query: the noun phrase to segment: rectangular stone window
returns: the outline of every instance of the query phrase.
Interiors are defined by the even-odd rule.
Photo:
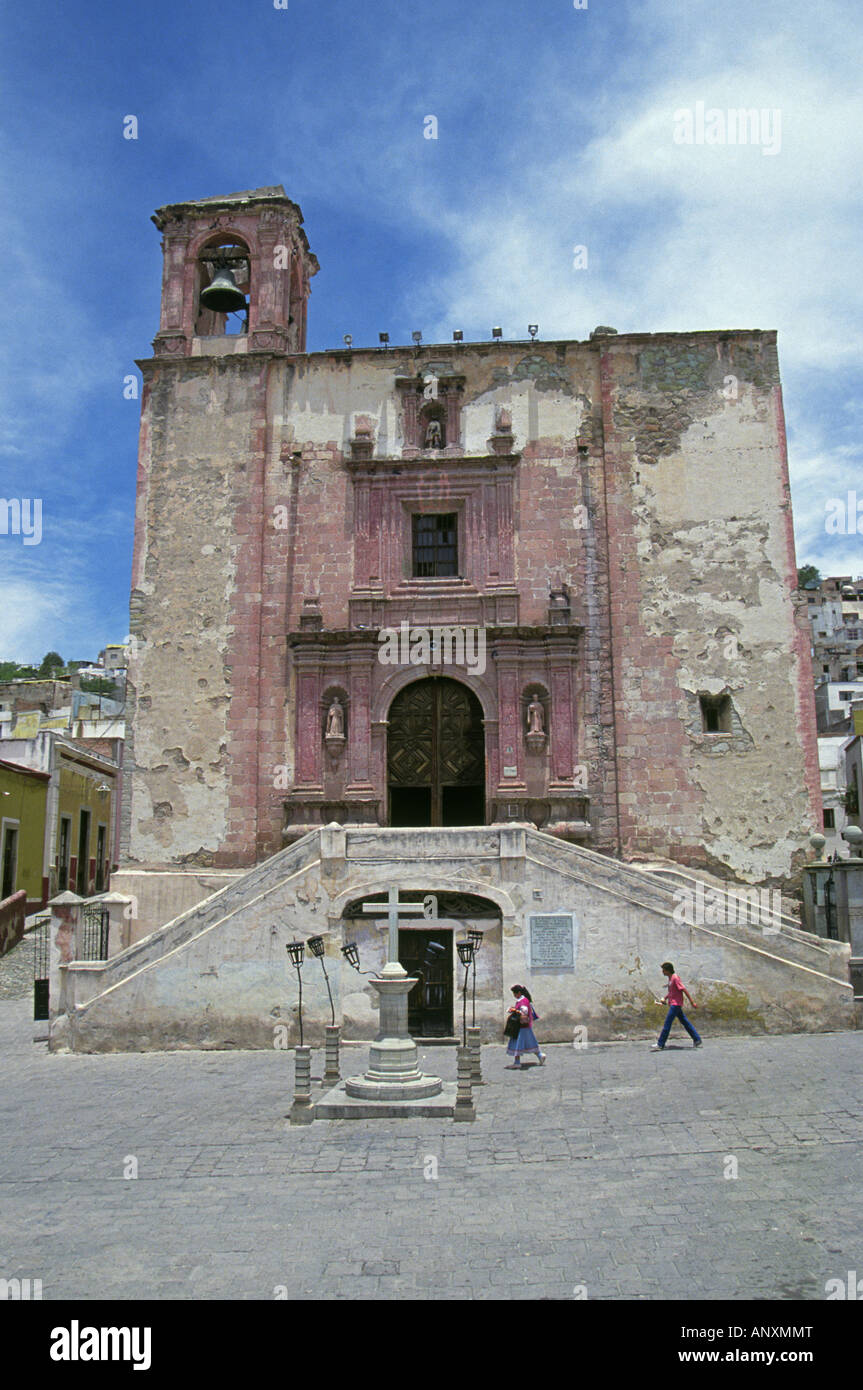
[[[702,718],[702,731],[708,733],[728,733],[732,732],[731,717],[731,699],[726,695],[713,696],[707,695],[700,695],[699,700]]]
[[[835,830],[835,813],[833,808],[825,808],[823,812],[823,829]]]
[[[421,578],[458,576],[458,552],[457,513],[443,514],[414,514],[412,519],[413,535],[413,577]]]

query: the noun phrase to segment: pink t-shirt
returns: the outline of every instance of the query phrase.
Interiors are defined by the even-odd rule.
[[[669,1006],[682,1006],[684,997],[682,984],[679,976],[675,972],[668,980],[668,1002]]]

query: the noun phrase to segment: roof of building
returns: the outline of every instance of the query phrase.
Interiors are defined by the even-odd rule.
[[[0,758],[0,767],[5,768],[7,770],[40,780],[50,782],[50,774],[26,766],[7,759]]]

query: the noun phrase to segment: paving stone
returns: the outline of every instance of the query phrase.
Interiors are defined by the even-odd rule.
[[[300,1299],[572,1299],[575,1286],[586,1284],[589,1299],[824,1298],[824,1281],[863,1267],[863,1241],[857,1216],[863,1171],[863,1034],[827,1034],[716,1040],[701,1054],[682,1049],[664,1059],[661,1089],[656,1085],[655,1058],[638,1043],[582,1050],[549,1046],[549,1064],[527,1084],[499,1066],[498,1048],[483,1049],[487,1085],[475,1093],[479,1116],[469,1136],[455,1133],[451,1120],[402,1119],[395,1135],[384,1120],[320,1121],[302,1129],[284,1124],[293,1078],[292,1055],[274,1052],[53,1056],[32,1038],[30,991],[0,1002],[0,1228],[3,1232],[1,1277],[42,1277],[44,1299],[141,1298],[274,1298],[278,1286]],[[454,1080],[456,1055],[444,1048],[431,1055],[439,1075]],[[722,1177],[727,1154],[738,1157],[738,1178]],[[122,1177],[128,1155],[138,1158],[138,1179]],[[437,1178],[423,1174],[428,1156],[437,1160]]]

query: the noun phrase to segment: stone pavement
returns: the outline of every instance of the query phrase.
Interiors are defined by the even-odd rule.
[[[33,991],[34,951],[35,938],[33,934],[27,933],[14,949],[0,959],[0,1000],[18,998],[26,995],[32,1000]]]
[[[548,1065],[506,1071],[502,1047],[482,1052],[488,1084],[476,1091],[478,1121],[319,1121],[306,1128],[285,1126],[292,1084],[292,1053],[234,1052],[53,1056],[33,1041],[30,998],[0,1001],[0,1277],[42,1278],[44,1298],[273,1299],[282,1288],[290,1298],[461,1299],[824,1299],[826,1281],[863,1268],[863,1033],[723,1039],[694,1052],[682,1033],[657,1055],[642,1042],[548,1047]],[[426,1067],[454,1078],[454,1049],[428,1049]],[[342,1070],[360,1071],[366,1050],[350,1048]]]

